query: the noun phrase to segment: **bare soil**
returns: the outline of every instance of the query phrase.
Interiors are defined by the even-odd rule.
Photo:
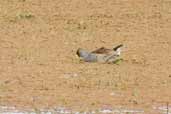
[[[0,0],[0,105],[37,108],[64,106],[79,110],[96,109],[100,107],[115,107],[119,106],[132,107],[142,107],[148,110],[154,104],[158,104],[171,103],[171,26],[171,0]],[[119,44],[124,44],[122,55],[123,61],[119,64],[110,64],[90,63],[80,62],[76,54],[76,50],[80,47],[89,50],[93,50],[99,47],[103,46],[111,48]]]

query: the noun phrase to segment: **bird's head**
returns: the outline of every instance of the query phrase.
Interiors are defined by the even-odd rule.
[[[113,48],[113,49],[116,53],[119,57],[121,53],[121,47],[123,47],[123,44],[121,44]]]

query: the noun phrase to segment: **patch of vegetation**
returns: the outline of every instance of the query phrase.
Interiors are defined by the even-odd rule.
[[[18,20],[19,19],[29,19],[34,18],[34,15],[30,13],[26,12],[24,12],[17,15]]]
[[[117,60],[112,63],[118,65],[124,60],[122,58],[118,59]]]
[[[6,21],[7,20],[10,22],[14,23],[20,20],[24,20],[23,19],[27,20],[31,19],[35,17],[34,15],[28,12],[21,12],[19,13],[13,17],[6,17]]]
[[[64,29],[71,32],[76,31],[82,31],[87,29],[88,27],[88,26],[84,21],[80,21],[72,19],[68,20],[67,20],[66,24],[66,28],[65,26]]]

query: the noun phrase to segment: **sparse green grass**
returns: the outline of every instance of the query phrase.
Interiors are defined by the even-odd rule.
[[[88,26],[84,21],[80,21],[80,22],[76,20],[70,19],[71,20],[67,20],[66,25],[64,28],[66,30],[71,32],[78,31],[82,31],[87,29],[88,27]]]
[[[34,15],[28,12],[23,12],[21,13],[20,13],[17,15],[17,19],[29,19],[34,18]]]
[[[20,12],[14,16],[10,17],[11,16],[5,17],[5,21],[6,20],[10,22],[14,23],[21,20],[26,20],[33,19],[35,17],[32,13],[28,12]]]
[[[114,64],[118,65],[124,60],[121,58],[119,59],[118,59],[112,63],[114,63]]]

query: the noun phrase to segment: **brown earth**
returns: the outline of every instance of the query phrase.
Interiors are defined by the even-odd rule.
[[[167,102],[171,103],[171,26],[171,0],[0,0],[0,105],[32,107],[35,108],[63,106],[81,110],[94,109],[105,106],[114,107],[118,106],[137,107],[142,107],[146,110],[153,105]],[[103,46],[110,48],[119,44],[124,44],[122,56],[124,60],[119,65],[111,64],[90,63],[80,62],[76,54],[76,50],[80,47],[90,50]]]

